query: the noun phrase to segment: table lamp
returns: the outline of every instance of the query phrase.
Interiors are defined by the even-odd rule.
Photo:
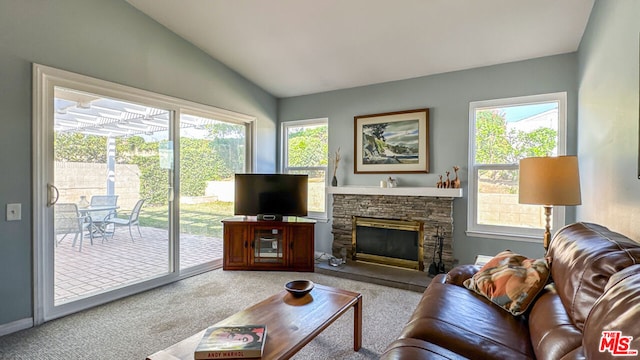
[[[557,157],[533,157],[520,160],[519,193],[519,203],[524,204],[544,205],[546,222],[543,245],[546,252],[551,239],[550,226],[550,218],[553,206],[581,205],[581,198],[580,183],[578,165],[578,160],[576,156],[561,156]]]

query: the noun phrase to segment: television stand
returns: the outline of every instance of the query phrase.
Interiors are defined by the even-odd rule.
[[[223,241],[223,270],[268,270],[314,272],[314,231],[315,221],[304,218],[292,217],[284,217],[280,221],[246,217],[236,217],[222,220],[224,232]]]

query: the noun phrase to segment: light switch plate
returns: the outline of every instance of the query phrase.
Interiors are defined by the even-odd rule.
[[[21,220],[21,204],[19,203],[14,203],[12,204],[7,204],[6,209],[6,220],[9,221],[17,221]]]

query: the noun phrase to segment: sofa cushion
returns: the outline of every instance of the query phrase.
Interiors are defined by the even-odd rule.
[[[603,293],[606,285],[612,275],[629,266],[640,263],[640,247],[638,243],[620,234],[611,231],[604,226],[587,223],[574,223],[559,230],[551,241],[547,255],[552,259],[551,276],[555,283],[560,284],[557,288],[558,294],[569,316],[578,329],[583,330],[585,322],[596,301]]]
[[[494,257],[489,261],[471,278],[464,281],[464,287],[474,291],[490,300],[497,305],[515,315],[520,315],[526,311],[529,306],[546,284],[549,276],[549,268],[546,259],[530,259],[524,256],[505,250]]]
[[[450,350],[422,340],[409,338],[406,338],[397,340],[390,344],[383,354],[381,356],[381,360],[406,360],[404,359],[419,360],[425,359],[432,360],[467,360],[468,358],[462,356]]]
[[[422,298],[410,320],[403,330],[400,339],[413,338],[423,340],[453,351],[463,357],[481,359],[531,359],[535,357],[531,347],[526,319],[522,316],[514,316],[493,304],[485,298],[463,287],[449,284],[432,282],[424,293]]]
[[[568,316],[553,284],[545,288],[539,297],[531,307],[531,311],[528,315],[530,336],[536,356],[540,359],[561,359],[582,346],[582,333],[576,327]]]

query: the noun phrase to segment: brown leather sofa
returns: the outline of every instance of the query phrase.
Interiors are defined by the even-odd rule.
[[[458,266],[446,274],[436,276],[425,291],[417,308],[397,340],[390,344],[381,359],[575,359],[640,359],[640,244],[599,225],[586,223],[575,223],[558,231],[551,242],[547,256],[551,259],[551,281],[523,315],[515,316],[481,296],[465,288],[462,283],[479,269],[471,265]]]

